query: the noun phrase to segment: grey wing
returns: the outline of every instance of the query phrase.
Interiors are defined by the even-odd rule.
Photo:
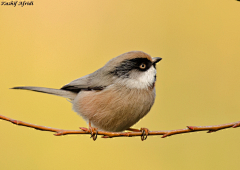
[[[60,89],[65,90],[76,92],[78,92],[82,89],[88,89],[90,80],[89,77],[89,75],[85,75],[87,76],[84,76],[78,79],[74,80],[71,82],[65,85]]]
[[[110,76],[107,74],[101,74],[101,71],[99,70],[93,73],[82,77],[78,79],[74,80],[71,82],[65,85],[60,89],[65,90],[66,90],[74,92],[78,92],[77,93],[82,90],[101,90],[108,86],[112,84],[112,81],[111,76]]]

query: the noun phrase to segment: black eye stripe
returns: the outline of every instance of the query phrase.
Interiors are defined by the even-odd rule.
[[[122,63],[118,66],[114,68],[116,69],[111,72],[110,73],[115,75],[119,77],[127,77],[129,76],[129,72],[134,69],[141,71],[145,71],[149,69],[152,65],[152,62],[146,58],[133,58],[135,59],[126,60],[122,62]],[[143,64],[144,64],[147,66],[143,69],[142,69],[139,67]]]
[[[152,62],[146,58],[134,58],[136,59],[127,60],[132,63],[133,66],[132,69],[137,69],[142,71],[146,71],[147,70],[152,66]],[[145,69],[140,69],[140,67],[143,63],[144,64],[146,65]]]

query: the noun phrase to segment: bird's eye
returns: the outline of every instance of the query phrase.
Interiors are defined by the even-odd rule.
[[[146,68],[146,64],[142,63],[140,66],[140,69],[145,69]]]

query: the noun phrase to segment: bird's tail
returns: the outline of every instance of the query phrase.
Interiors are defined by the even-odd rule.
[[[73,100],[77,95],[78,94],[70,91],[58,89],[46,88],[42,87],[26,86],[21,86],[19,87],[14,87],[10,89],[16,89],[29,90],[39,92],[55,95],[60,96],[66,98],[70,98],[68,99]]]

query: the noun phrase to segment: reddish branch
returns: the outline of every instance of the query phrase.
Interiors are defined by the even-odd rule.
[[[240,121],[236,122],[230,123],[225,124],[209,126],[187,126],[187,128],[183,129],[172,130],[158,131],[149,131],[148,133],[149,137],[151,135],[163,135],[162,138],[173,135],[177,134],[194,132],[201,131],[208,131],[208,133],[209,133],[228,128],[235,128],[240,126]],[[33,124],[9,118],[2,115],[0,115],[0,119],[5,120],[17,125],[24,126],[37,129],[38,130],[56,132],[54,135],[57,136],[72,134],[91,134],[90,130],[86,128],[80,128],[83,130],[67,130],[54,128],[43,126]],[[141,131],[137,132],[112,132],[98,131],[97,133],[98,135],[102,135],[103,138],[122,137],[126,137],[141,136],[142,138],[142,133]]]

